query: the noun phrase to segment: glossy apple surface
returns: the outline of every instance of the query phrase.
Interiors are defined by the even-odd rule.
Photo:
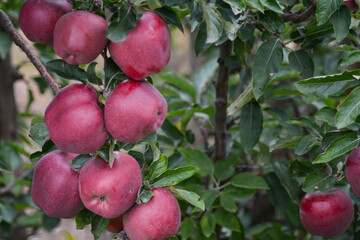
[[[109,47],[110,55],[116,63],[131,80],[143,80],[151,74],[160,72],[170,59],[170,52],[171,44],[170,33],[168,27],[161,17],[154,13],[149,11],[144,13],[138,21],[136,26],[128,35],[124,41],[116,43],[110,41]]]
[[[105,19],[98,15],[89,12],[81,11],[75,11],[64,15],[60,18],[55,27],[54,36],[54,48],[57,54],[70,64],[87,64],[93,61],[102,51],[107,45],[108,41],[105,37],[107,26]]]
[[[158,90],[149,83],[145,81],[140,82],[128,80],[117,85],[113,91],[109,95],[106,102],[104,111],[105,125],[110,134],[120,141],[123,142],[135,142],[153,132],[162,125],[167,113],[167,104],[165,99]]]
[[[101,216],[109,219],[118,217],[125,212],[135,203],[138,191],[142,183],[142,177],[140,168],[137,162],[134,158],[127,154],[119,152],[114,152],[115,156],[115,160],[112,168],[110,168],[108,162],[97,156],[89,160],[82,168],[80,172],[79,182],[80,192],[80,196],[86,208]]]
[[[174,236],[177,232],[181,223],[181,212],[177,200],[171,192],[163,188],[158,188],[151,190],[154,195],[149,202],[136,205],[128,212],[124,216],[123,222],[125,231],[131,240],[149,240],[147,239],[158,240],[165,239]]]
[[[47,215],[52,217],[71,218],[77,215],[84,207],[83,203],[81,201],[78,187],[79,175],[79,171],[71,167],[71,160],[75,157],[74,154],[69,154],[58,150],[56,150],[47,154],[40,159],[35,166],[32,185],[31,193],[33,201],[38,207],[42,208]]]
[[[301,202],[300,211],[300,216],[302,223],[307,231],[311,234],[326,237],[334,237],[340,235],[345,232],[353,220],[354,216],[354,209],[352,201],[346,192],[340,189],[335,188],[327,193],[318,191],[313,194],[306,194]]]
[[[19,23],[22,30],[25,35],[30,41],[48,45],[52,45],[55,25],[60,17],[65,14],[72,11],[72,5],[66,0],[27,0],[20,9],[19,16]]]
[[[51,140],[53,141],[58,148],[66,152],[86,154],[96,151],[104,144],[108,136],[108,134],[104,126],[103,113],[98,102],[98,96],[95,90],[90,85],[76,84],[72,84],[60,90],[45,111],[45,122],[48,128]]]
[[[122,231],[123,229],[123,215],[120,216],[116,218],[110,219],[108,226],[107,226],[106,230],[113,233],[118,233]]]
[[[360,147],[357,147],[351,151],[346,162],[345,169],[346,178],[353,190],[356,195],[360,196],[360,177],[359,179],[360,173]]]

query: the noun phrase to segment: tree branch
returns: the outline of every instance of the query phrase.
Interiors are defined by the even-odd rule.
[[[215,84],[216,91],[215,108],[215,135],[214,158],[215,161],[225,157],[226,155],[226,145],[227,123],[226,118],[227,114],[228,88],[228,83],[230,71],[228,67],[225,66],[225,59],[231,55],[232,51],[232,42],[228,40],[220,46],[220,55],[218,60],[219,66],[219,72],[217,80]]]
[[[317,0],[313,0],[311,6],[307,8],[303,9],[296,13],[288,13],[280,15],[281,18],[286,22],[290,21],[294,23],[299,23],[303,22],[309,18],[315,11],[316,10]]]
[[[28,44],[25,41],[17,31],[13,24],[12,23],[9,17],[4,11],[0,10],[0,25],[9,35],[12,39],[15,44],[20,47],[37,69],[41,75],[50,86],[55,93],[56,93],[60,90],[59,86],[47,71],[45,67],[40,60],[33,48]]]

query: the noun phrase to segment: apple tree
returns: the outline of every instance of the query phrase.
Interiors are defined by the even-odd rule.
[[[49,231],[57,227],[61,218],[73,218],[79,232],[89,229],[97,240],[104,231],[114,232],[114,239],[232,239],[359,239],[360,169],[360,106],[359,66],[360,50],[358,0],[345,1],[339,0],[139,0],[8,0],[0,3],[0,69],[3,75],[0,99],[11,99],[0,103],[0,132],[12,126],[13,138],[0,134],[0,236],[11,240],[22,230],[24,239],[43,227]],[[53,97],[43,115],[32,114],[29,107],[35,102],[31,88],[26,111],[14,115],[12,80],[20,78],[21,66],[9,65],[9,50],[13,41],[28,57],[41,75],[32,78],[41,92],[52,91]],[[169,58],[177,58],[175,64],[188,63],[188,71],[176,71]],[[179,44],[176,37],[187,36],[188,44]]]

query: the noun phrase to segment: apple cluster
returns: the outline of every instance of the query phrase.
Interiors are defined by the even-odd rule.
[[[335,237],[343,234],[352,223],[354,216],[354,208],[352,200],[344,190],[336,188],[334,188],[329,192],[325,192],[317,191],[312,194],[306,194],[301,202],[300,211],[300,218],[305,228],[309,233],[325,237]],[[351,151],[346,161],[345,170],[346,178],[352,189],[355,194],[360,198],[360,146]]]
[[[100,103],[97,91],[91,85],[71,84],[60,90],[45,110],[45,122],[51,139],[58,149],[47,154],[38,161],[35,167],[31,192],[34,203],[41,208],[49,216],[64,218],[72,218],[85,208],[105,218],[110,219],[108,230],[112,232],[120,232],[123,228],[131,240],[153,239],[158,240],[171,237],[178,231],[181,221],[181,215],[178,203],[172,193],[163,188],[152,189],[153,197],[147,203],[135,204],[142,181],[142,174],[138,162],[129,155],[118,151],[114,151],[114,161],[112,166],[99,156],[95,155],[86,162],[80,170],[71,167],[72,160],[79,154],[93,154],[106,143],[110,135],[121,142],[130,143],[136,142],[147,135],[152,133],[162,125],[167,113],[167,104],[165,99],[155,87],[145,80],[151,73],[160,72],[170,59],[170,32],[164,20],[155,13],[148,11],[143,13],[136,26],[127,36],[125,40],[117,43],[109,41],[105,36],[108,23],[100,16],[89,12],[72,10],[72,5],[66,0],[27,0],[20,9],[19,20],[21,28],[29,40],[53,46],[57,54],[70,64],[89,64],[108,46],[111,57],[129,78],[129,79],[118,84],[107,96],[105,106]]]

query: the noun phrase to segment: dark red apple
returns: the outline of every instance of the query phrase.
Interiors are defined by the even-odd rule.
[[[346,162],[345,171],[347,180],[356,195],[360,196],[360,177],[359,179],[360,173],[360,147],[357,147],[351,151]]]
[[[144,12],[142,16],[138,21],[136,26],[128,35],[124,41],[116,43],[110,41],[109,47],[110,55],[119,67],[133,80],[143,80],[152,73],[160,72],[170,59],[170,55],[171,42],[169,29],[163,19],[153,12]]]
[[[348,0],[350,1],[345,1],[342,3],[348,7],[348,8],[353,9],[358,9],[358,5],[355,0]]]
[[[64,151],[74,153],[86,154],[97,151],[105,142],[108,136],[107,130],[105,130],[102,110],[99,105],[97,92],[90,86],[81,84],[72,84],[62,89],[59,92],[48,106],[45,112],[45,122],[48,128],[51,140],[53,141],[58,148]]]
[[[136,205],[129,210],[124,216],[123,222],[125,231],[128,237],[132,240],[160,240],[174,236],[177,232],[181,223],[181,212],[177,201],[173,194],[167,190],[162,188],[157,188],[152,190],[154,195],[149,202]]]
[[[55,27],[54,36],[54,48],[57,54],[70,64],[87,64],[93,61],[102,51],[106,46],[108,42],[105,36],[107,25],[105,19],[98,15],[89,12],[81,11],[75,11],[64,15],[60,18]]]
[[[110,219],[108,226],[107,226],[106,230],[113,233],[118,233],[122,231],[123,229],[123,215],[120,216],[116,218]]]
[[[340,235],[345,232],[353,220],[354,216],[354,209],[352,201],[346,192],[340,189],[335,188],[327,193],[318,191],[313,194],[306,194],[301,202],[300,211],[300,216],[302,223],[307,231],[311,234],[326,237],[334,237]]]
[[[119,216],[125,212],[135,203],[139,189],[142,183],[142,177],[140,168],[136,160],[131,156],[121,152],[114,152],[115,156],[115,160],[111,169],[108,163],[98,156],[91,158],[82,168],[80,172],[79,182],[80,196],[86,208],[103,217],[111,219]]]
[[[81,201],[78,188],[79,174],[80,172],[71,167],[71,160],[75,157],[74,154],[69,154],[56,149],[55,151],[49,153],[42,157],[37,163],[35,167],[33,178],[31,193],[33,201],[38,207],[42,208],[47,215],[52,217],[69,218],[76,216],[84,207],[83,203]]]
[[[72,11],[72,5],[66,0],[27,0],[20,9],[19,16],[19,23],[22,30],[27,38],[31,41],[49,45],[53,45],[53,38],[55,25],[60,17],[66,13]]]
[[[149,83],[145,81],[140,82],[128,80],[118,84],[114,90],[109,95],[106,102],[104,111],[105,125],[110,134],[120,141],[123,142],[135,142],[154,131],[161,126],[166,116],[167,110],[167,104],[165,99],[158,90]]]

